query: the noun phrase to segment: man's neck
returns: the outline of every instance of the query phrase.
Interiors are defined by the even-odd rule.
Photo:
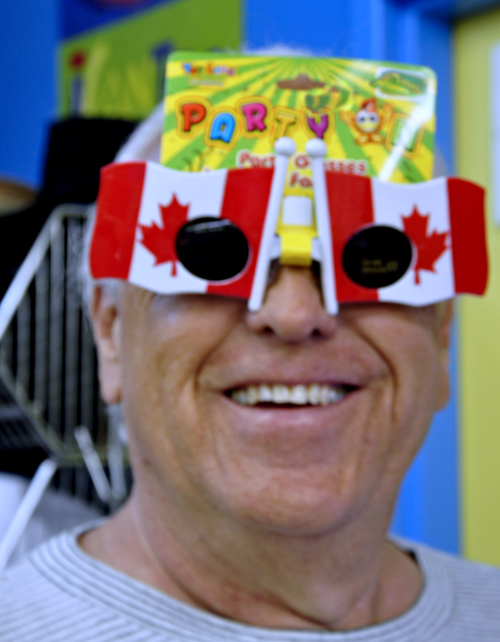
[[[82,536],[79,543],[87,553],[114,568],[183,602],[230,619],[268,628],[346,630],[364,627],[392,619],[408,610],[417,599],[423,583],[419,568],[411,558],[381,536],[377,537],[375,527],[348,529],[334,535],[301,538],[237,532],[230,528],[191,528],[189,534],[170,518],[165,524],[157,511],[148,518],[139,507],[143,505],[133,499],[104,525]]]

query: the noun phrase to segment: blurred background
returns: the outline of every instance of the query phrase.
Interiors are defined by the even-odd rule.
[[[2,0],[0,14],[0,294],[7,292],[0,306],[0,481],[0,539],[5,532],[29,480],[47,455],[56,464],[44,472],[46,482],[56,473],[50,490],[31,523],[32,541],[71,523],[113,510],[130,480],[118,464],[123,455],[118,421],[110,420],[99,403],[89,331],[75,298],[74,255],[80,244],[86,204],[96,198],[98,167],[110,161],[122,141],[162,98],[165,57],[176,48],[211,51],[268,48],[281,44],[325,56],[366,58],[429,65],[438,75],[437,142],[450,174],[457,174],[487,187],[490,275],[487,297],[457,300],[451,364],[453,387],[450,404],[436,417],[428,437],[403,486],[393,524],[394,532],[473,559],[500,565],[500,389],[500,343],[495,335],[500,319],[500,199],[494,189],[500,182],[500,0],[111,0]],[[59,217],[20,278],[18,268],[52,210],[59,207]],[[90,429],[75,440],[73,429],[82,423]],[[44,406],[37,397],[37,388],[51,398]],[[17,546],[17,555],[31,546],[29,540]],[[67,497],[77,498],[73,517]],[[16,273],[16,288],[6,290]],[[50,381],[59,381],[53,392]]]

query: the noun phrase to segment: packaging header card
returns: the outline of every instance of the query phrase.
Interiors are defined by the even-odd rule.
[[[382,180],[401,183],[414,183],[432,179],[435,117],[436,78],[433,71],[427,67],[370,61],[303,57],[299,58],[177,52],[169,56],[167,67],[165,117],[162,144],[161,163],[170,168],[188,171],[225,168],[272,167],[274,162],[274,143],[284,135],[294,139],[298,149],[290,160],[284,195],[312,196],[311,162],[305,151],[306,142],[312,138],[321,138],[327,145],[325,169],[343,173],[376,177]]]

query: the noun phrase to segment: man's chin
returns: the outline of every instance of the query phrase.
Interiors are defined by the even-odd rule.
[[[241,483],[232,483],[230,492],[227,486],[219,491],[214,505],[228,518],[253,531],[264,534],[294,537],[309,537],[326,535],[340,529],[359,513],[367,499],[360,497],[355,497],[345,491],[339,491],[331,480],[318,481],[313,485],[307,478],[307,473],[299,474],[295,470],[292,475],[284,470],[269,476],[270,482],[259,484],[254,482],[242,489]]]

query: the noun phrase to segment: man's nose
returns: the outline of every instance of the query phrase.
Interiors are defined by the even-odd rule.
[[[256,312],[248,312],[247,322],[250,329],[255,332],[272,332],[282,340],[286,342],[297,343],[314,336],[323,337],[331,336],[335,331],[339,322],[338,317],[329,316],[324,307],[320,287],[315,275],[310,268],[290,266],[279,266],[276,278],[267,289],[266,295],[261,309]]]

